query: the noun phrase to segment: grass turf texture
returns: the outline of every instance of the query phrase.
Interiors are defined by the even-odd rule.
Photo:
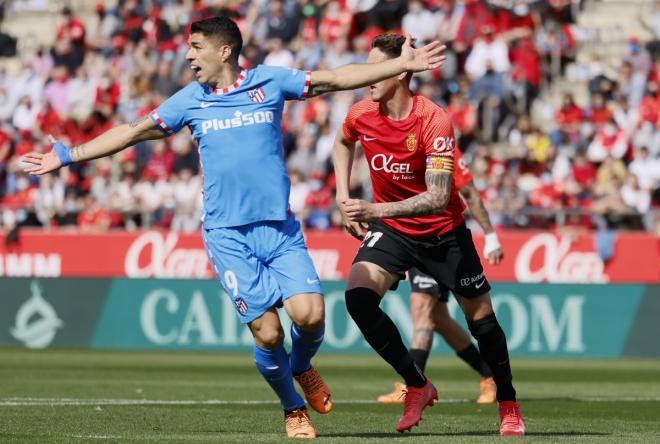
[[[287,441],[284,437],[283,415],[270,390],[253,366],[251,353],[124,352],[69,350],[32,351],[0,348],[0,442],[220,442],[253,443]],[[660,360],[585,360],[513,359],[514,377],[529,434],[523,441],[540,442],[658,442],[660,438]],[[498,436],[498,417],[496,406],[479,406],[471,402],[478,390],[476,374],[458,359],[450,357],[431,357],[427,373],[439,389],[441,403],[425,411],[424,420],[412,432],[400,435],[393,428],[402,410],[401,406],[385,406],[371,402],[377,395],[390,390],[396,375],[377,356],[344,356],[323,354],[314,361],[333,391],[336,406],[329,415],[311,414],[321,441],[330,443],[383,442],[393,438],[402,443],[522,441],[515,438],[504,439]]]

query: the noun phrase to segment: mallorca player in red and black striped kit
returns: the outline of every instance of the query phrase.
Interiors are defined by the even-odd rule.
[[[415,363],[392,320],[379,307],[382,295],[412,267],[416,267],[453,292],[465,314],[470,331],[477,340],[483,358],[491,369],[497,386],[502,435],[524,435],[524,425],[513,386],[505,335],[494,314],[489,293],[490,288],[462,214],[464,206],[452,181],[455,141],[451,121],[445,110],[423,97],[414,95],[409,88],[410,72],[370,85],[371,100],[363,100],[352,106],[335,141],[333,156],[337,185],[337,201],[348,232],[363,240],[349,274],[346,295],[347,309],[368,342],[405,380],[407,390],[403,414],[396,426],[398,431],[409,430],[421,420],[422,410],[437,400],[437,391]],[[373,203],[351,198],[348,193],[351,167],[355,145],[359,140],[369,164],[374,196]],[[405,40],[403,36],[387,35],[375,38],[368,60],[373,63],[397,57]]]

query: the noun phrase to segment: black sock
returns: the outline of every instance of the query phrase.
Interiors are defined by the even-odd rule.
[[[375,351],[398,372],[408,386],[420,388],[425,385],[426,379],[404,345],[398,330],[392,320],[379,307],[381,297],[371,289],[361,287],[346,291],[346,304],[348,312],[362,332],[367,341]]]
[[[425,369],[429,355],[429,351],[421,349],[411,348],[409,352],[414,361],[422,372],[425,372]]]
[[[478,349],[471,342],[470,345],[464,349],[460,351],[456,352],[457,356],[464,360],[465,362],[483,377],[492,377],[492,373],[486,362],[482,358],[480,354]]]
[[[509,360],[509,356],[506,341],[506,337],[497,320],[494,313],[485,318],[474,321],[467,321],[469,330],[478,342],[481,355],[492,371],[495,382],[497,386],[497,401],[516,401],[516,393],[512,383],[512,377]]]

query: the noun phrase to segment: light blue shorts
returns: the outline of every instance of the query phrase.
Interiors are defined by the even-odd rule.
[[[271,307],[281,307],[284,300],[302,293],[322,293],[319,279],[308,252],[300,228],[300,224],[292,214],[286,221],[271,221],[257,222],[239,227],[208,229],[201,229],[206,251],[210,262],[221,283],[233,302],[242,323],[248,323],[259,317]]]

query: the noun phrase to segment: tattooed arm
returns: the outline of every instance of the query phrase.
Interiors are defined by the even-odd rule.
[[[347,200],[344,208],[349,220],[360,222],[378,218],[395,218],[424,216],[443,213],[449,201],[452,183],[452,173],[441,171],[427,171],[425,176],[427,191],[402,201],[381,203],[370,203],[362,200],[354,199]]]
[[[345,65],[332,70],[321,70],[312,72],[307,97],[312,97],[332,91],[354,89],[370,85],[406,72],[417,72],[436,69],[440,67],[446,57],[441,55],[446,47],[437,41],[432,42],[421,48],[412,48],[411,40],[408,35],[402,49],[401,56],[377,63]]]
[[[449,201],[452,181],[452,173],[433,171],[428,171],[424,174],[427,187],[427,191],[402,201],[376,204],[378,217],[383,218],[416,217],[442,213],[445,209]]]
[[[89,160],[111,155],[137,143],[145,140],[156,139],[165,137],[165,135],[153,122],[147,115],[145,115],[128,124],[119,125],[105,132],[94,139],[83,144],[72,147],[71,152],[71,157],[74,162]]]
[[[50,136],[49,140],[55,149],[47,153],[29,153],[24,156],[24,162],[31,164],[25,171],[34,175],[41,175],[55,170],[63,166],[62,157],[68,154],[63,152],[68,150],[69,163],[89,160],[111,155],[137,143],[145,140],[162,138],[166,135],[157,127],[149,117],[146,115],[130,123],[119,125],[110,129],[97,137],[83,144],[74,146],[70,150]],[[60,155],[56,154],[59,149]]]

